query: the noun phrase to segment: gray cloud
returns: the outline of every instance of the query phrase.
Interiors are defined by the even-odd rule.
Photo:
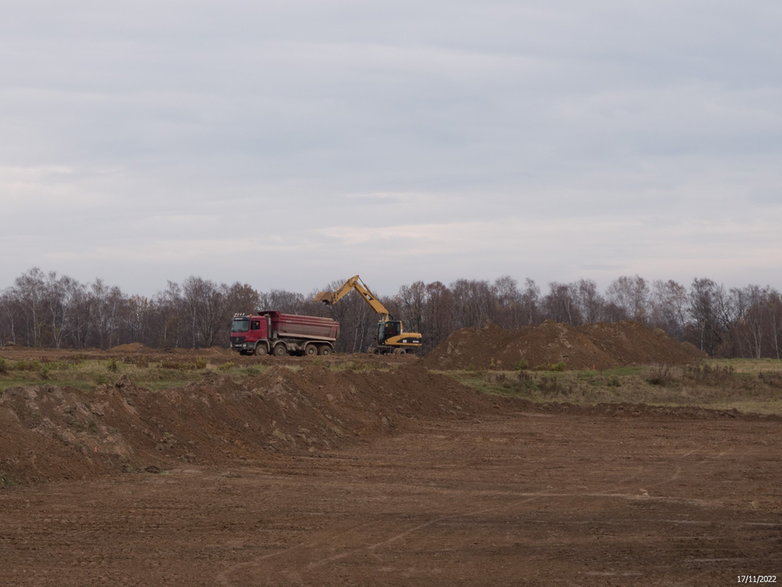
[[[607,281],[623,273],[684,280],[704,274],[733,284],[779,282],[781,201],[779,161],[782,144],[782,53],[778,33],[782,11],[775,2],[700,1],[626,2],[407,2],[118,2],[100,5],[88,2],[11,2],[0,28],[5,48],[0,60],[0,198],[5,220],[0,267],[8,281],[34,264],[88,280],[100,276],[129,290],[149,294],[189,275],[306,291],[360,271],[380,291],[393,291],[403,283],[508,274],[545,281],[590,278]],[[262,262],[263,279],[251,267]]]

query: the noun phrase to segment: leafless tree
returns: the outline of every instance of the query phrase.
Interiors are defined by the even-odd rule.
[[[521,310],[523,317],[522,325],[534,325],[543,321],[541,305],[541,292],[534,280],[527,278],[525,282],[525,287],[521,295]]]
[[[491,320],[490,310],[493,305],[493,296],[491,287],[487,281],[460,279],[453,283],[450,288],[453,294],[455,318],[457,327],[483,327]]]
[[[549,285],[549,293],[544,297],[543,304],[546,314],[547,319],[572,325],[579,325],[584,321],[580,311],[577,299],[578,295],[577,287],[572,284],[552,282]]]
[[[404,317],[405,327],[409,330],[419,332],[422,328],[424,313],[424,308],[426,301],[426,285],[421,281],[417,281],[408,286],[404,285],[400,288],[395,300],[399,308],[399,315]]]
[[[505,328],[518,328],[524,324],[524,316],[522,300],[522,295],[518,288],[518,284],[516,280],[511,277],[506,275],[496,279],[492,287],[492,291],[495,298],[495,303],[493,313],[493,321],[498,325]]]
[[[584,323],[594,323],[606,320],[605,309],[605,301],[598,291],[596,283],[591,280],[581,279],[570,288],[575,297],[575,301],[581,318]]]
[[[719,320],[717,307],[718,293],[718,286],[713,280],[706,278],[697,278],[692,281],[689,293],[689,314],[692,320],[688,325],[689,339],[702,350],[713,355],[722,340],[722,333]]]
[[[629,318],[636,321],[645,323],[647,320],[647,313],[649,290],[647,283],[642,277],[637,275],[633,276],[621,276],[609,285],[607,292],[607,300],[623,310]]]
[[[426,285],[426,301],[423,312],[421,331],[424,336],[424,342],[425,348],[432,348],[445,339],[455,329],[454,304],[453,294],[447,286],[437,281]]]
[[[649,324],[663,330],[673,337],[681,339],[683,336],[687,310],[688,299],[687,288],[672,280],[664,281],[658,280],[653,282],[649,300]]]
[[[688,340],[712,355],[779,358],[782,335],[782,298],[774,288],[754,285],[727,290],[709,278],[696,278],[688,289],[674,281],[655,281],[650,285],[640,276],[623,276],[611,283],[603,296],[593,281],[584,279],[571,283],[552,282],[545,297],[532,279],[526,279],[522,289],[513,277],[506,275],[492,281],[460,279],[451,284],[417,282],[401,286],[397,294],[381,300],[396,318],[404,320],[407,328],[424,333],[425,349],[430,349],[460,327],[479,327],[491,322],[507,328],[537,324],[547,319],[576,325],[589,322],[634,319],[662,329],[677,338]],[[0,341],[35,346],[109,347],[126,342],[141,342],[156,347],[207,346],[226,343],[232,313],[266,309],[334,317],[343,327],[337,350],[352,352],[364,350],[375,341],[377,316],[359,295],[353,292],[334,306],[324,306],[299,293],[279,290],[260,293],[248,284],[219,284],[193,275],[181,285],[168,281],[167,288],[152,298],[127,294],[98,278],[90,285],[34,267],[14,280],[13,285],[0,292]],[[334,290],[343,284],[341,279],[322,289]]]

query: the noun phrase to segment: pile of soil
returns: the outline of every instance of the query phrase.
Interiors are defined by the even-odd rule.
[[[569,369],[603,369],[625,365],[662,363],[667,364],[685,364],[704,358],[705,354],[692,345],[678,342],[659,329],[653,329],[635,322],[606,323],[590,324],[577,327],[546,321],[542,325],[514,330],[501,329],[495,326],[462,329],[455,332],[423,358],[423,365],[435,369],[515,369],[522,365],[532,368],[550,366],[561,362]]]
[[[492,406],[491,400],[441,375],[433,374],[416,365],[405,365],[394,370],[334,371],[314,365],[298,371],[276,366],[254,378],[238,382],[210,372],[199,383],[176,389],[159,391],[137,388],[125,375],[114,384],[86,391],[50,386],[8,388],[0,397],[0,486],[60,479],[77,479],[108,472],[156,471],[180,463],[213,464],[241,461],[259,461],[315,452],[387,434],[424,418],[467,418]]]

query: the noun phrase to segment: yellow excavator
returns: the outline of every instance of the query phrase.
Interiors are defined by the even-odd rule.
[[[356,274],[349,279],[337,290],[333,292],[324,291],[317,294],[313,300],[329,305],[335,304],[351,291],[355,289],[380,317],[377,334],[377,347],[370,349],[376,353],[388,353],[401,354],[416,351],[422,344],[422,334],[415,332],[405,332],[402,321],[394,319],[386,308]]]

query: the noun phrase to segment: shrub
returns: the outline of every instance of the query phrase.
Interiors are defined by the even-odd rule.
[[[15,362],[13,366],[13,370],[24,371],[35,371],[39,369],[39,363],[34,361],[28,360],[21,360]]]
[[[782,388],[782,373],[775,371],[762,371],[758,373],[758,377],[762,382],[771,387]],[[0,367],[0,373],[2,370]]]
[[[685,376],[689,379],[697,383],[712,384],[724,384],[732,380],[735,372],[734,367],[727,365],[719,365],[711,366],[708,364],[704,363],[700,364],[687,366],[685,370]]]
[[[550,371],[561,372],[566,369],[566,364],[563,360],[558,362],[540,365],[536,366],[534,370],[545,371]]]
[[[646,377],[646,381],[651,384],[654,385],[666,386],[671,384],[674,380],[672,370],[670,365],[662,364],[657,364],[650,367]]]
[[[572,390],[571,386],[562,382],[558,376],[543,376],[538,381],[538,389],[545,394],[551,394],[568,395]]]

